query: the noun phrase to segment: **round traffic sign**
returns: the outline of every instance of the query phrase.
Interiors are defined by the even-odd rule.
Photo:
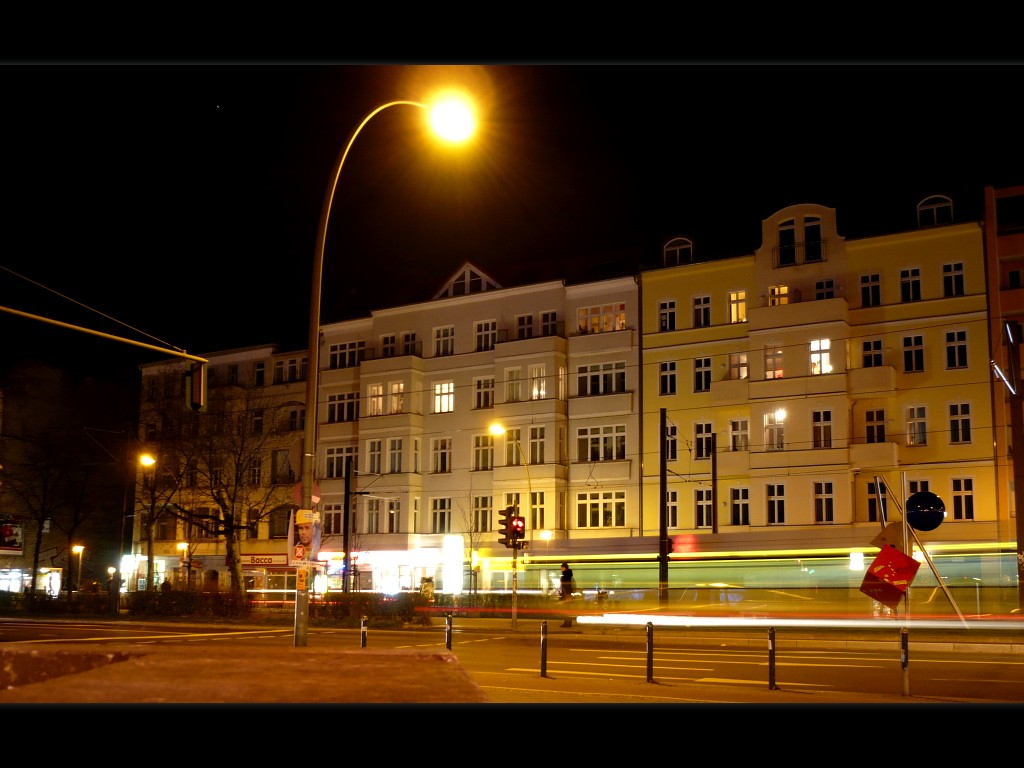
[[[937,528],[943,521],[945,517],[945,506],[940,497],[930,491],[920,491],[911,495],[906,501],[906,516],[908,524],[917,531],[931,531]]]

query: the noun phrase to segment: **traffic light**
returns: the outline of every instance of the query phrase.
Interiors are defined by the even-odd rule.
[[[195,410],[205,410],[207,393],[207,362],[193,362],[186,374],[186,407]]]
[[[525,537],[525,518],[518,515],[514,515],[511,520],[511,536],[514,548],[519,549],[523,549],[523,543],[522,541]]]
[[[499,543],[509,548],[513,548],[514,544],[512,522],[512,516],[514,513],[514,507],[508,507],[499,511],[499,524],[498,531],[500,535]]]

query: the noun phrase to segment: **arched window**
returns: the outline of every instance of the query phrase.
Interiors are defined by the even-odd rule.
[[[693,262],[693,243],[691,239],[686,237],[676,237],[667,242],[663,249],[663,266],[668,267],[691,263]]]
[[[918,227],[928,227],[949,224],[953,222],[953,208],[952,199],[943,195],[934,195],[924,199],[917,205],[917,217]]]

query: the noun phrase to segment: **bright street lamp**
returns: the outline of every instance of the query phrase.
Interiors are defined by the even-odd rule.
[[[509,431],[499,423],[492,423],[489,428],[491,434],[497,436],[504,434],[511,438],[522,460],[526,476],[527,488],[527,512],[532,511],[532,490],[529,471],[529,463],[522,448],[517,436],[517,431]],[[512,572],[512,628],[515,629],[517,625],[517,590],[518,584],[517,557],[519,546],[518,541],[513,541]],[[516,512],[519,513],[518,495],[517,493]]]
[[[76,591],[80,591],[81,587],[82,571],[82,560],[85,547],[82,545],[74,545],[71,549],[72,553],[77,555],[78,559],[78,567],[76,583]]]
[[[410,106],[426,110],[430,129],[445,141],[456,143],[468,139],[475,129],[475,118],[466,97],[454,91],[444,91],[433,104],[402,100],[388,102],[377,107],[362,120],[337,158],[324,198],[315,247],[310,303],[309,334],[301,493],[301,510],[312,510],[318,412],[318,389],[320,348],[320,311],[324,255],[328,224],[335,193],[342,168],[350,150],[361,131],[373,117],[392,106]],[[308,579],[297,575],[294,638],[294,646],[307,645]]]

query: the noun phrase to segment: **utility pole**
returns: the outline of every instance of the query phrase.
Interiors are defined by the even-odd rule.
[[[1012,385],[1004,380],[1010,390],[1011,430],[1011,445],[1013,468],[1016,534],[1018,607],[1024,611],[1024,409],[1024,399],[1021,392],[1021,363],[1020,348],[1022,327],[1018,322],[1005,322],[1005,328],[1010,366],[1010,377]]]
[[[668,605],[668,565],[669,543],[668,539],[667,468],[667,408],[661,408],[659,426],[660,468],[659,518],[660,522],[659,531],[659,605]]]
[[[352,468],[352,459],[350,455],[345,457],[344,482],[343,539],[344,557],[343,565],[344,575],[343,593],[350,593],[352,580],[350,572],[351,565],[350,538],[350,519]]]

